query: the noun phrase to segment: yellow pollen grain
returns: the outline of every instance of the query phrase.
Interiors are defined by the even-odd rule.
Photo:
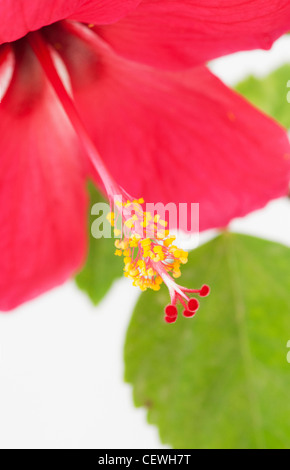
[[[152,290],[155,291],[159,291],[160,289],[160,285],[156,284],[153,284],[151,287]]]
[[[161,226],[166,227],[167,227],[168,223],[167,221],[161,220],[160,219],[159,223]]]
[[[141,242],[142,247],[150,247],[151,245],[151,239],[147,238],[143,240],[141,240],[140,244]]]
[[[165,232],[166,231],[158,231],[157,234],[157,238],[162,240],[163,239],[164,239],[166,235]]]
[[[175,272],[173,273],[173,277],[176,279],[181,277],[181,272],[179,271],[180,272]]]
[[[165,240],[164,241],[163,243],[165,247],[169,247],[176,239],[176,237],[174,236],[171,237]]]
[[[131,229],[132,227],[133,229],[134,223],[132,219],[128,219],[125,223],[124,225],[129,228]]]

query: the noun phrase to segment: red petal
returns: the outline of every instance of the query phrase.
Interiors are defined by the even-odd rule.
[[[99,25],[108,24],[115,22],[128,14],[129,12],[133,11],[136,7],[143,0],[102,0],[102,2],[99,0],[91,0],[86,2],[85,1],[85,5],[79,7],[75,12],[70,18],[78,21],[99,24]]]
[[[127,17],[114,25],[97,28],[98,33],[120,53],[129,58],[152,65],[169,68],[200,64],[208,60],[233,52],[258,48],[268,49],[277,38],[290,29],[290,0],[143,0],[139,7]]]
[[[255,109],[243,99],[224,85],[204,67],[181,73],[164,72],[123,60],[93,34],[85,33],[87,43],[72,36],[67,43],[63,42],[62,54],[71,75],[77,104],[101,154],[117,181],[131,194],[136,197],[143,196],[147,202],[200,202],[201,229],[225,226],[232,218],[242,216],[266,204],[270,199],[286,195],[290,176],[290,147],[286,132],[278,125]]]
[[[85,182],[84,171],[80,162],[74,135],[51,90],[48,86],[33,56],[23,49],[18,51],[18,65],[14,73],[12,82],[1,104],[0,111],[0,250],[1,267],[0,272],[0,310],[8,310],[63,282],[75,272],[84,259],[86,242],[85,237],[87,199],[85,193]]]
[[[38,30],[42,27],[64,19],[70,18],[85,22],[100,24],[108,24],[118,20],[136,7],[141,0],[101,0],[88,0],[84,2],[84,0],[27,0],[23,1],[15,0],[1,0],[0,5],[0,16],[1,20],[0,27],[0,44],[13,41],[22,37],[30,31]]]

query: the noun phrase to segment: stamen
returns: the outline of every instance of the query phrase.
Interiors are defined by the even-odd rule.
[[[125,234],[122,239],[115,242],[115,256],[124,256],[124,275],[132,280],[134,286],[138,286],[143,291],[150,289],[159,291],[163,282],[167,285],[172,303],[165,308],[165,322],[170,323],[176,322],[178,316],[177,301],[184,307],[183,315],[188,318],[193,317],[199,308],[199,301],[195,298],[189,298],[187,294],[194,293],[202,297],[209,294],[210,288],[205,285],[200,289],[188,289],[177,284],[173,279],[181,276],[181,266],[188,262],[188,253],[173,244],[176,238],[168,233],[166,221],[162,220],[158,214],[154,216],[148,212],[143,211],[142,205],[145,200],[128,200],[124,203],[119,200],[115,206],[118,214],[112,213],[108,214],[107,219],[116,230],[120,219],[123,230],[117,229]]]

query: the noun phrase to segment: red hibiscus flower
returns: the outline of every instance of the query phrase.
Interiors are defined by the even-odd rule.
[[[0,136],[0,201],[1,213],[0,260],[0,309],[6,311],[63,282],[82,265],[86,252],[86,218],[87,208],[86,181],[89,177],[96,178],[96,169],[104,184],[110,191],[110,175],[131,194],[143,196],[148,201],[200,202],[201,229],[224,225],[234,217],[243,215],[286,193],[290,174],[290,153],[288,139],[283,129],[253,108],[219,81],[202,64],[211,58],[243,49],[269,48],[274,40],[290,28],[290,5],[288,0],[185,0],[22,0],[1,0],[0,9]],[[189,305],[189,315],[197,308],[194,299]],[[167,312],[169,319],[176,314],[170,307]],[[207,288],[199,292],[205,296]]]

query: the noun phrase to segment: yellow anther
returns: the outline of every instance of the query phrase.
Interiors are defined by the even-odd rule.
[[[175,249],[173,252],[173,253],[176,258],[180,258],[183,254],[183,250],[179,249]]]
[[[160,219],[160,215],[158,214],[157,213],[154,217],[154,222],[157,223],[158,223]]]
[[[173,274],[174,279],[175,278],[179,278],[181,275],[181,271],[180,270],[178,271],[174,271]]]
[[[108,213],[106,217],[108,221],[114,220],[115,219],[115,215],[114,212],[109,212],[111,213]]]
[[[151,239],[147,238],[145,239],[140,241],[140,242],[143,248],[144,247],[150,247],[151,245]]]
[[[124,271],[129,272],[132,268],[133,270],[133,264],[131,263],[131,259],[130,262],[125,265],[124,270]]]
[[[136,211],[135,212],[139,214],[143,214],[142,208],[140,206],[137,200],[135,200],[134,202],[133,200],[132,209]]]
[[[124,260],[125,265],[129,264],[130,262],[131,264],[132,259],[129,257],[125,257]]]
[[[129,219],[125,221],[124,225],[129,228],[130,228],[130,229],[134,227],[134,221],[131,219]]]
[[[122,256],[122,250],[116,250],[115,253],[116,256]]]
[[[107,214],[106,218],[113,227],[115,223],[115,214],[112,212],[111,212]]]
[[[114,229],[114,235],[116,236],[120,236],[121,234],[121,230],[117,229]]]
[[[159,220],[159,224],[163,227],[167,227],[168,223],[168,222],[163,220]]]
[[[130,276],[134,277],[139,276],[139,270],[135,269],[131,269],[133,270],[130,270],[129,275],[130,273]]]
[[[159,291],[160,289],[160,285],[158,284],[153,284],[151,287],[152,290],[155,291]]]
[[[150,222],[152,219],[153,218],[150,212],[145,212],[144,214],[144,218],[148,221]]]
[[[163,244],[165,247],[169,247],[176,239],[176,237],[174,236],[170,236],[172,237],[165,239],[167,240],[164,240]]]
[[[125,257],[129,257],[131,254],[131,250],[130,249],[126,249],[126,251],[125,249],[123,253]]]
[[[120,249],[125,250],[129,247],[129,242],[126,240],[118,241],[118,239],[115,243],[115,246]]]
[[[158,231],[157,234],[157,238],[162,240],[163,239],[164,239],[166,235],[165,236],[165,231]]]
[[[130,236],[129,245],[132,247],[138,247],[138,245],[140,238],[141,238],[139,234],[136,234],[131,237]]]

